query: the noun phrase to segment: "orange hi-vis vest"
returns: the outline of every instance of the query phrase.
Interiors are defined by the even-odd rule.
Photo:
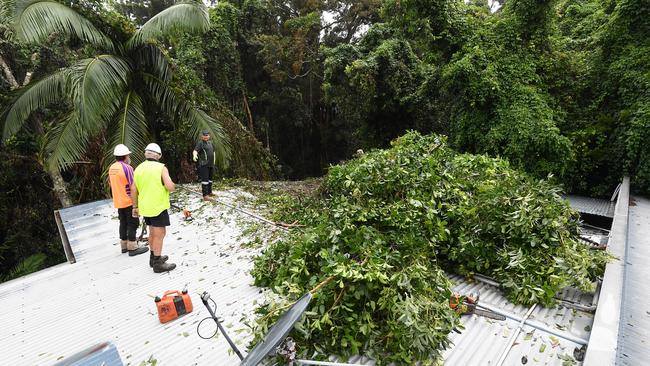
[[[132,206],[131,191],[130,187],[133,183],[133,168],[122,161],[118,161],[111,165],[108,171],[109,180],[110,182],[113,200],[115,208],[124,208]]]

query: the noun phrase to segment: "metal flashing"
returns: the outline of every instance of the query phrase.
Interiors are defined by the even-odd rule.
[[[606,265],[600,296],[584,364],[588,366],[615,365],[618,337],[625,262],[625,249],[627,240],[630,185],[630,177],[625,177],[620,187],[607,248],[610,252],[619,259],[611,262]]]
[[[632,204],[629,208],[629,226],[624,259],[625,263],[620,318],[617,343],[617,365],[650,365],[650,299],[648,295],[650,291],[650,267],[647,263],[650,263],[650,200],[640,197],[632,196]]]

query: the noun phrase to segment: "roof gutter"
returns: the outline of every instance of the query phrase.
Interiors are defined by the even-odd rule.
[[[618,258],[606,265],[597,308],[583,366],[615,365],[620,318],[625,260],[625,249],[627,240],[630,182],[630,178],[626,176],[620,186],[607,248],[609,252]]]

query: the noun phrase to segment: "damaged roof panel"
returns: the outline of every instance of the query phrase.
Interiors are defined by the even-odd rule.
[[[588,214],[610,218],[614,218],[615,203],[608,200],[588,197],[573,195],[569,195],[565,197],[569,202],[572,208],[581,213]]]

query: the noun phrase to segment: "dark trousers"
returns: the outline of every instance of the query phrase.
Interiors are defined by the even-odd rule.
[[[132,206],[124,208],[118,208],[118,214],[120,223],[119,230],[120,240],[136,241],[136,232],[139,225],[139,219],[132,216]]]
[[[200,166],[198,169],[198,173],[202,188],[202,192],[203,196],[205,196],[212,193],[212,177],[214,170],[214,166]]]

